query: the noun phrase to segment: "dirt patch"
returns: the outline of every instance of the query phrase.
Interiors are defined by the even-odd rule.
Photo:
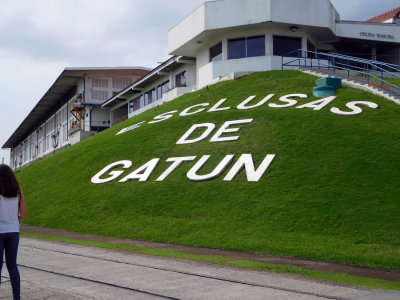
[[[346,273],[350,275],[400,282],[400,271],[379,269],[370,267],[346,264],[299,258],[290,257],[260,253],[245,252],[219,249],[203,247],[144,241],[92,235],[56,229],[28,225],[24,224],[21,228],[22,232],[79,240],[137,246],[153,249],[159,249],[194,254],[225,257],[240,260],[245,260],[300,267],[305,269],[328,272],[337,273],[341,274]]]

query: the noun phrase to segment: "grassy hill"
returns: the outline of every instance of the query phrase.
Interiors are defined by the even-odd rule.
[[[400,270],[400,107],[387,100],[362,91],[345,87],[338,90],[336,99],[320,110],[295,107],[318,99],[311,95],[316,78],[296,71],[274,71],[257,73],[237,80],[219,83],[180,98],[128,120],[20,171],[18,175],[26,196],[29,215],[27,223],[37,225],[111,236],[287,255],[366,265]],[[244,153],[251,153],[257,167],[267,154],[276,154],[274,160],[258,182],[248,182],[244,170],[230,182],[222,181],[230,167],[215,180],[195,182],[188,179],[186,173],[204,154],[212,155],[198,174],[207,174],[228,154],[235,155],[234,162]],[[102,184],[91,184],[91,178],[107,165],[120,160],[130,160],[134,165],[116,180]],[[180,145],[175,144],[193,124],[214,123],[217,127],[208,139],[191,144]],[[241,130],[223,136],[240,136],[237,141],[210,143],[209,139],[225,121],[253,119],[251,123],[233,126]],[[154,158],[160,158],[159,164],[146,182],[132,180],[121,184],[117,181]],[[370,101],[380,105],[377,110],[362,105],[363,113],[351,116],[340,116],[329,111],[333,106],[347,112],[346,103],[357,100]],[[231,107],[227,110],[199,113],[186,116],[177,115],[187,107],[205,102],[210,103],[207,109],[223,98],[228,98],[221,107]],[[170,165],[168,157],[197,156],[194,161],[184,163],[162,182],[155,181]],[[268,107],[269,103],[283,104],[278,97],[299,93],[308,95],[307,99],[297,98],[298,104],[292,107],[280,108]],[[257,96],[248,106],[256,103],[269,94],[276,94],[267,103],[254,109],[240,110],[235,107],[249,96]],[[155,116],[174,110],[179,111],[165,121],[148,124]],[[147,120],[138,128],[120,135],[116,135],[122,128]]]

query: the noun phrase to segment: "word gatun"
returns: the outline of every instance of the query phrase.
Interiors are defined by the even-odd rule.
[[[275,154],[267,154],[257,169],[255,168],[252,156],[251,154],[241,154],[238,159],[223,179],[225,181],[232,181],[241,170],[245,169],[248,182],[258,182],[268,168],[275,157]],[[199,158],[186,175],[189,180],[194,181],[200,181],[211,180],[219,177],[231,164],[235,155],[229,154],[224,157],[210,173],[200,175],[198,173],[210,157],[210,155],[204,155]],[[107,166],[90,179],[93,184],[101,184],[115,180],[125,173],[125,170],[113,170],[116,168],[129,169],[132,165],[132,161],[128,160],[121,160],[113,163]],[[154,158],[149,161],[124,177],[117,182],[122,183],[135,180],[140,182],[144,182],[148,180],[150,176],[155,170],[160,162],[160,158]],[[171,165],[154,181],[161,182],[185,162],[191,162],[196,160],[198,156],[187,156],[183,157],[172,157],[165,160]]]

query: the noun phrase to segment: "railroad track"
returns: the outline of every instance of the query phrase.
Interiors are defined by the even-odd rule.
[[[69,256],[73,259],[82,258],[92,260],[94,260],[96,265],[104,263],[111,263],[121,265],[144,268],[144,269],[156,271],[176,274],[203,279],[243,286],[259,288],[269,290],[274,290],[289,293],[293,293],[293,296],[308,296],[311,298],[343,300],[350,300],[347,298],[337,297],[318,293],[310,292],[289,288],[280,287],[272,285],[262,284],[251,282],[244,280],[237,280],[230,278],[201,274],[200,273],[184,271],[172,268],[158,267],[150,265],[124,261],[120,260],[72,252],[61,250],[55,250],[41,247],[20,245],[21,250],[25,249],[29,251],[33,250],[37,251],[41,251],[49,253],[55,253],[64,256]],[[75,279],[120,289],[134,293],[152,296],[156,299],[184,299],[161,293],[157,293],[143,289],[139,289],[124,285],[121,285],[83,276],[74,275],[67,272],[62,272],[32,265],[25,263],[21,263],[20,266],[22,273],[24,268],[38,272],[43,272],[68,278]]]

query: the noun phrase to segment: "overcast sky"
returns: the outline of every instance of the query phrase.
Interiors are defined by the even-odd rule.
[[[4,144],[52,84],[65,67],[143,66],[153,68],[160,62],[168,58],[167,47],[167,31],[205,1],[202,0],[31,0],[1,0],[0,17],[0,132],[0,147]],[[396,7],[400,5],[400,0],[330,0],[344,20],[364,20]],[[6,163],[9,163],[9,152],[0,150],[0,159],[4,157]]]

